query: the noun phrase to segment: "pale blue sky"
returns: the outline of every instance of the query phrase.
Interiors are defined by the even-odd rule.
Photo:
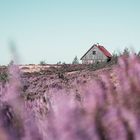
[[[47,63],[56,63],[59,61],[70,63],[76,55],[80,58],[94,43],[99,43],[107,48],[110,52],[117,51],[121,51],[125,47],[133,47],[136,51],[140,50],[140,0],[0,0],[0,64],[6,64],[10,62],[9,43],[12,39],[15,43],[21,59],[20,62],[23,63],[38,63],[42,60],[46,60]]]

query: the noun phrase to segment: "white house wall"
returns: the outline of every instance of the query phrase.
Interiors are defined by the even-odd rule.
[[[107,57],[105,56],[101,50],[99,50],[95,45],[82,59],[82,63],[89,63],[87,64],[92,63],[99,61],[97,62],[106,61],[107,59]],[[96,54],[94,55],[93,56],[93,51],[96,51]]]

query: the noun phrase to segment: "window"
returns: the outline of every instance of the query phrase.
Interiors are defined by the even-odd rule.
[[[96,51],[93,51],[93,55],[97,54],[96,53]]]

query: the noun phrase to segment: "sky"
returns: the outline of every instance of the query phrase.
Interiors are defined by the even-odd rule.
[[[126,47],[132,48],[136,51],[140,51],[140,0],[0,0],[0,65],[5,65],[9,63],[12,58],[12,55],[10,50],[11,42],[16,46],[16,50],[18,54],[19,63],[24,64],[37,64],[43,61],[50,64],[54,64],[60,61],[62,62],[71,63],[75,56],[76,56],[80,59],[84,54],[93,44],[98,43],[104,46],[110,53],[121,51]]]

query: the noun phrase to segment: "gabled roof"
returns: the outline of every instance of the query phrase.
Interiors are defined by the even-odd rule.
[[[109,57],[113,57],[112,56],[109,51],[108,51],[102,46],[98,45],[97,47],[103,52],[105,56]]]
[[[93,47],[97,47],[100,51],[102,51],[103,54],[108,57],[112,57],[113,56],[109,53],[110,52],[106,50],[103,46],[96,44],[94,44],[81,58],[80,60],[82,60],[82,59]]]

